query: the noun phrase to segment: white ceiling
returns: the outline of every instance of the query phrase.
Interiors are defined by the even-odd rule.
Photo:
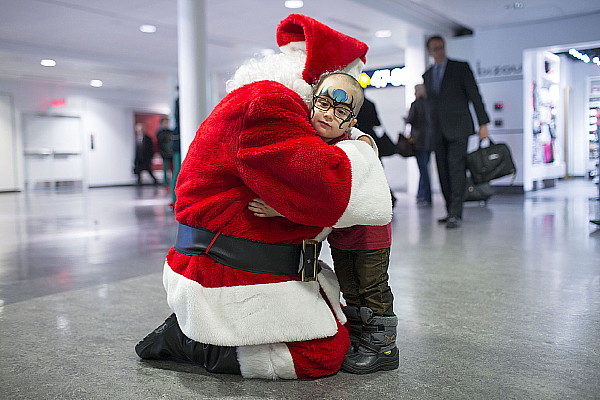
[[[105,85],[102,90],[144,91],[159,86],[163,89],[177,73],[177,0],[1,0],[0,25],[0,78],[31,81],[66,87],[88,87],[90,79],[102,79]],[[255,55],[265,48],[275,49],[275,30],[278,22],[290,13],[297,12],[311,16],[343,32],[369,43],[371,56],[401,51],[407,37],[417,31],[422,35],[440,33],[447,36],[462,26],[475,31],[484,28],[578,15],[600,11],[600,0],[524,0],[520,3],[503,0],[305,0],[303,8],[295,10],[285,9],[283,0],[205,0],[206,8],[207,54],[208,70],[231,71],[242,61]],[[138,29],[141,24],[154,24],[158,28],[155,34],[143,34]],[[377,39],[374,33],[380,29],[390,29],[394,34],[391,38]],[[41,58],[54,58],[58,65],[52,69],[39,65]]]

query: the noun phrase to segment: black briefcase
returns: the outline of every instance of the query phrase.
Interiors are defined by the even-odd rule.
[[[513,180],[516,173],[516,168],[513,161],[509,147],[503,143],[495,143],[489,138],[489,146],[485,147],[481,147],[482,141],[479,141],[479,148],[467,155],[467,167],[471,173],[474,184],[478,184],[491,181],[491,180],[513,174]]]
[[[478,184],[474,183],[471,177],[467,177],[467,186],[464,201],[467,202],[472,201],[476,201],[483,202],[487,204],[487,200],[495,193],[492,187],[489,182],[486,182]]]

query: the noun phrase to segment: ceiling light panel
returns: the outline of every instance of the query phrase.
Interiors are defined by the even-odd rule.
[[[56,66],[56,61],[52,59],[42,59],[40,63],[42,66],[47,67],[52,67]]]

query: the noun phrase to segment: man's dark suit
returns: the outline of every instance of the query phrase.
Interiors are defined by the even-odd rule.
[[[426,87],[428,101],[431,107],[432,120],[435,134],[435,146],[436,160],[441,188],[446,202],[448,217],[462,218],[463,201],[466,188],[466,161],[468,137],[475,133],[473,121],[469,107],[469,103],[473,104],[479,126],[490,122],[472,72],[468,63],[448,59],[438,94],[433,90],[433,67],[429,68],[423,75],[424,83]]]

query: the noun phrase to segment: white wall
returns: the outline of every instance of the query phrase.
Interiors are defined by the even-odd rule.
[[[43,114],[77,116],[81,118],[86,170],[86,183],[90,186],[129,184],[135,181],[132,172],[134,153],[133,118],[134,112],[151,112],[169,114],[171,102],[167,99],[159,99],[151,93],[128,93],[102,88],[65,88],[55,83],[9,80],[0,80],[0,92],[12,97],[14,106],[11,111],[14,124],[16,154],[9,167],[2,172],[0,190],[23,190],[24,184],[23,180],[22,119],[23,114],[39,113]],[[50,108],[51,100],[59,98],[65,99],[65,105],[58,108]],[[12,174],[17,176],[17,186],[3,184]],[[94,150],[90,150],[90,138],[93,133],[95,143]],[[10,134],[4,128],[0,131],[4,142],[5,136]]]
[[[134,137],[131,128],[134,124],[133,112],[130,108],[116,107],[110,104],[92,99],[84,99],[83,123],[84,137],[84,146],[88,155],[87,162],[89,181],[89,186],[99,186],[131,183],[134,152]],[[91,149],[91,134],[94,138],[94,149]]]
[[[14,168],[17,164],[17,159],[16,154],[18,150],[16,131],[14,127],[14,110],[12,98],[9,94],[0,93],[0,143],[3,143],[0,147],[0,191],[19,190],[19,183],[18,168]]]

